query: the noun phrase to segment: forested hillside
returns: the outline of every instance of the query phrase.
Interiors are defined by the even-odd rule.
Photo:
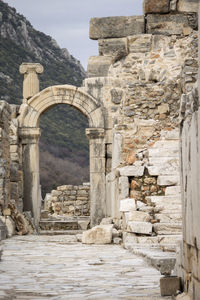
[[[0,0],[0,99],[8,101],[9,103],[20,104],[22,97],[22,86],[23,76],[19,74],[19,67],[22,62],[37,62],[42,64],[44,68],[44,72],[40,77],[40,85],[42,89],[48,86],[60,84],[70,84],[80,86],[85,76],[85,72],[79,61],[78,61],[65,49],[61,49],[53,39],[45,34],[34,29],[30,23],[24,16],[17,13],[15,9],[10,7],[4,2]],[[87,126],[87,119],[78,111],[66,105],[61,105],[50,110],[42,116],[40,124],[42,130],[41,145],[41,157],[40,161],[41,165],[41,182],[43,190],[43,194],[59,184],[77,183],[88,180],[88,143],[84,131]]]

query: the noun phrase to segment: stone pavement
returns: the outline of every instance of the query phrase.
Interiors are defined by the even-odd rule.
[[[172,299],[160,297],[159,285],[160,273],[156,270],[146,264],[142,258],[135,255],[117,245],[85,245],[76,242],[76,236],[44,236],[30,235],[28,236],[18,236],[3,241],[3,247],[4,251],[0,265],[0,299],[9,300],[13,299],[20,300],[32,300],[53,299],[57,300],[72,299],[91,299],[95,300],[102,299],[108,300],[125,299],[143,299],[147,300],[154,299]]]

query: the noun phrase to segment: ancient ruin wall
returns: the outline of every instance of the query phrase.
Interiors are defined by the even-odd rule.
[[[45,210],[48,210],[50,216],[62,216],[66,217],[79,216],[89,216],[90,214],[90,184],[88,183],[82,183],[84,184],[78,186],[68,185],[59,186],[56,190],[52,190],[51,193],[46,195],[44,206]]]
[[[183,222],[183,240],[181,244],[180,252],[177,258],[177,273],[182,278],[183,288],[189,294],[192,299],[200,299],[200,274],[199,270],[200,262],[200,245],[199,222],[199,208],[200,190],[199,186],[200,180],[199,176],[200,164],[200,158],[199,154],[200,140],[199,132],[200,124],[200,112],[199,105],[200,107],[199,96],[200,77],[191,91],[182,95],[180,113],[180,124],[181,158],[181,182],[182,200]]]
[[[122,217],[125,221],[124,228],[135,240],[135,234],[146,236],[166,236],[169,244],[173,244],[181,232],[181,208],[179,162],[179,111],[181,94],[191,90],[196,80],[198,71],[197,58],[197,1],[182,0],[178,1],[157,1],[145,0],[144,5],[144,16],[96,18],[92,19],[90,25],[90,38],[98,40],[99,56],[91,57],[88,64],[88,78],[84,83],[86,91],[100,100],[105,109],[106,131],[106,145],[107,155],[106,165],[107,179],[106,184],[107,206],[107,214],[118,220]],[[131,210],[150,212],[148,217],[141,214],[135,215],[132,219]],[[155,238],[148,239],[149,243],[154,243]],[[142,203],[147,206],[142,208]]]
[[[8,205],[10,198],[10,153],[9,132],[9,128],[11,117],[11,111],[10,107],[8,103],[4,101],[1,101],[0,104],[0,163],[0,205],[1,211]]]

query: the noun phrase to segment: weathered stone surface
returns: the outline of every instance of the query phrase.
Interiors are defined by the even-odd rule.
[[[96,18],[92,18],[90,21],[90,31],[89,35],[91,39],[95,39],[114,38],[118,38],[125,37],[131,35],[144,33],[144,17],[142,16],[132,16],[128,17],[112,17]]]
[[[199,2],[199,0],[179,0],[177,6],[178,11],[183,12],[198,12]]]
[[[108,56],[114,57],[115,61],[120,59],[128,55],[128,47],[127,38],[118,38],[114,39],[100,39],[98,40],[99,50],[99,55]]]
[[[128,38],[128,42],[129,52],[132,53],[143,53],[150,52],[152,45],[152,35],[150,34],[141,34],[143,35],[139,35],[129,36]]]
[[[180,176],[176,175],[177,176],[173,175],[171,176],[167,175],[169,176],[158,176],[158,182],[157,180],[158,185],[163,186],[167,186],[180,185]]]
[[[166,277],[161,277],[160,282],[161,297],[162,296],[171,296],[176,295],[177,292],[181,290],[181,282],[179,277],[174,276],[168,277],[168,276]]]
[[[126,198],[128,199],[124,199],[120,201],[120,212],[128,212],[132,210],[135,210],[136,208],[136,203],[134,199],[132,198]]]
[[[153,228],[151,223],[147,222],[130,221],[128,222],[128,226],[127,230],[134,233],[150,235],[152,234],[152,228]]]
[[[168,15],[149,14],[148,16],[147,14],[147,32],[152,34],[177,35],[183,35],[186,28],[190,28],[190,25],[187,16],[182,14]]]
[[[113,223],[113,222],[112,218],[108,217],[110,218],[103,218],[100,224],[101,225],[109,225]]]
[[[113,62],[113,57],[109,56],[93,56],[89,58],[87,70],[87,77],[105,77],[109,74],[108,73],[109,68]]]
[[[142,176],[144,173],[144,166],[126,166],[124,167],[116,169],[120,172],[121,177],[122,176]]]
[[[176,235],[180,233],[181,235],[182,231],[182,225],[177,223],[157,223],[159,224],[154,224],[154,230],[157,234],[162,235],[168,234],[172,235],[174,234]]]
[[[170,0],[144,0],[143,5],[143,10],[145,14],[152,13],[168,13],[170,8]]]
[[[166,187],[165,191],[165,195],[167,196],[180,194],[181,190],[180,186],[169,186],[171,187]]]
[[[108,244],[112,243],[112,233],[113,225],[98,225],[87,231],[83,232],[82,239],[82,243],[85,244]]]
[[[150,215],[148,213],[140,211],[130,211],[129,216],[129,221],[134,221],[145,222],[149,222],[150,218]]]

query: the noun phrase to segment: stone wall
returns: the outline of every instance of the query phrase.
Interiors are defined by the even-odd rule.
[[[9,129],[10,127],[11,113],[11,109],[8,103],[4,101],[0,101],[0,210],[3,211],[3,209],[7,207],[10,199],[10,141],[9,143],[10,135]]]
[[[90,184],[88,183],[82,183],[84,184],[78,186],[68,185],[59,186],[56,190],[52,190],[51,193],[46,195],[44,206],[45,210],[49,210],[48,211],[51,216],[70,216],[68,217],[75,216],[89,216],[90,214]]]
[[[180,124],[181,156],[181,174],[183,221],[183,239],[177,261],[177,272],[180,277],[182,277],[182,281],[185,291],[194,299],[200,299],[200,276],[199,269],[200,263],[199,259],[200,255],[200,245],[199,222],[199,195],[200,197],[199,180],[200,160],[199,151],[200,135],[199,137],[200,116],[198,88],[198,82],[197,82],[190,92],[182,95],[180,113]]]
[[[107,176],[106,184],[107,206],[107,214],[114,218],[115,222],[122,224],[119,218],[123,218],[123,228],[132,237],[139,242],[138,235],[148,237],[149,244],[154,242],[157,236],[166,236],[169,244],[173,244],[172,249],[175,249],[177,239],[180,239],[181,229],[181,207],[179,169],[179,111],[181,95],[191,90],[196,80],[198,71],[197,56],[198,45],[197,24],[197,13],[198,1],[189,1],[185,0],[175,1],[157,1],[145,0],[144,5],[144,16],[95,18],[90,21],[90,38],[98,40],[99,56],[91,57],[88,64],[88,77],[84,83],[85,90],[100,100],[105,110],[106,124],[106,138],[107,160],[106,166]],[[144,218],[137,211],[148,213]]]

